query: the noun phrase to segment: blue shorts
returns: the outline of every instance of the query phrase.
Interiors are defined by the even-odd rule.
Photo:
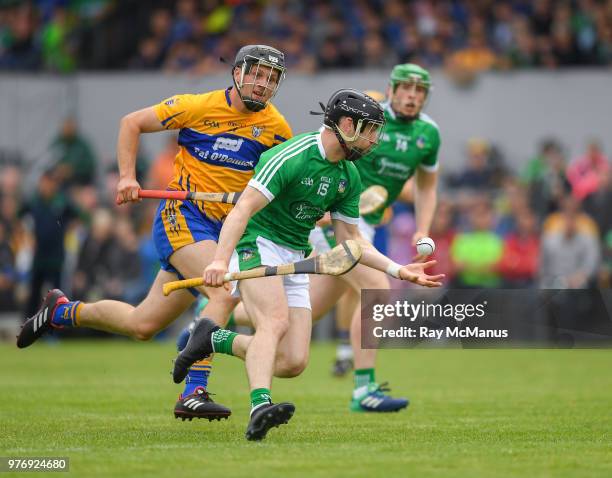
[[[217,242],[223,223],[220,221],[208,218],[192,201],[162,200],[157,210],[153,226],[153,237],[162,269],[166,271],[175,273],[180,276],[179,272],[170,264],[169,259],[174,252],[184,246],[204,240],[211,240]]]

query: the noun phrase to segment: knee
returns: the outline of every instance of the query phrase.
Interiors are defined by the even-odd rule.
[[[264,321],[260,322],[257,329],[257,333],[264,333],[276,336],[280,339],[285,335],[289,328],[289,321],[287,316],[280,315],[278,316],[271,317]]]
[[[133,329],[132,334],[133,338],[139,341],[148,341],[155,337],[155,335],[160,331],[155,327],[150,324],[145,323],[143,324],[137,324],[135,328]]]
[[[309,358],[307,353],[299,356],[294,355],[294,356],[283,358],[281,357],[277,366],[275,376],[282,378],[290,378],[295,377],[301,374],[305,369],[308,363]]]

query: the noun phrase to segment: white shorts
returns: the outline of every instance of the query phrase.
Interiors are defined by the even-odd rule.
[[[309,241],[315,251],[320,254],[332,250],[321,227],[317,226],[310,232]],[[375,233],[375,227],[369,224],[361,217],[359,219],[358,227],[361,234],[369,243],[373,244]]]
[[[268,239],[258,236],[256,242],[262,265],[271,266],[275,266],[287,263],[299,261],[305,259],[303,251],[296,251],[276,244]],[[294,307],[305,308],[311,310],[309,291],[309,279],[307,274],[282,275],[282,278],[286,296],[289,307]],[[238,253],[235,250],[231,258],[229,268],[229,272],[235,272],[239,271]],[[231,282],[233,297],[240,297],[238,281]]]

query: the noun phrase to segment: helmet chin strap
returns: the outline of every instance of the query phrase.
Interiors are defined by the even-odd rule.
[[[244,105],[249,111],[256,112],[260,111],[266,107],[266,104],[253,99],[249,97],[243,96],[241,90],[238,86],[235,79],[233,79],[234,84],[240,98]]]
[[[345,159],[349,161],[354,161],[358,160],[362,155],[363,157],[363,152],[357,149],[351,148],[346,144],[346,140],[343,134],[337,125],[333,129],[335,135],[338,140],[343,151],[345,155]],[[354,137],[357,138],[359,137],[359,133],[361,129],[361,123],[358,123],[358,129]]]

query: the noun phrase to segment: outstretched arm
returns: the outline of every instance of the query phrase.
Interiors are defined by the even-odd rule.
[[[445,275],[441,274],[430,276],[424,272],[425,269],[435,264],[437,261],[430,261],[423,263],[419,262],[402,266],[396,263],[381,253],[362,237],[356,225],[349,224],[338,220],[333,220],[334,229],[337,242],[341,242],[345,240],[352,239],[358,241],[362,248],[363,252],[360,263],[372,268],[386,273],[396,278],[409,281],[425,287],[438,287],[442,285],[440,281]]]
[[[428,236],[437,203],[437,181],[438,175],[436,171],[428,172],[421,168],[417,168],[414,185],[414,203],[416,215],[416,230],[412,239],[413,247],[420,238]]]

